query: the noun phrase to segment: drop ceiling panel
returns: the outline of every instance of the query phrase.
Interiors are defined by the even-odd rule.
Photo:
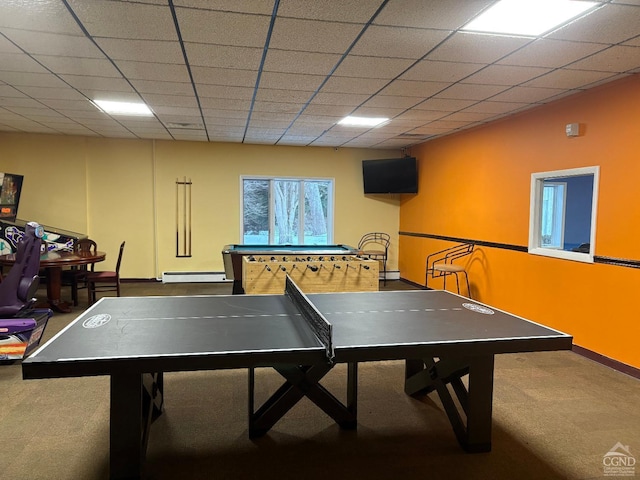
[[[532,103],[541,102],[548,98],[555,96],[564,92],[564,90],[557,88],[521,87],[517,86],[503,92],[491,98],[492,101],[501,102],[515,102]]]
[[[260,88],[256,95],[256,101],[267,102],[275,102],[288,103],[305,104],[311,97],[314,92],[295,90],[270,89]]]
[[[628,40],[638,35],[638,27],[640,23],[640,9],[635,6],[611,4],[598,9],[592,13],[550,34],[549,38],[564,40],[614,44]]]
[[[171,95],[149,94],[145,94],[144,97],[149,104],[153,106],[165,106],[186,107],[197,108],[197,101],[193,96]]]
[[[640,64],[640,47],[628,46],[614,46],[571,64],[566,68],[581,70],[590,70],[606,72],[625,72],[637,69]]]
[[[585,42],[573,42],[549,39],[538,39],[519,50],[498,61],[497,64],[555,68],[559,68],[591,55],[608,47],[602,44]]]
[[[178,7],[188,7],[202,9],[218,10],[242,13],[249,13],[266,15],[270,15],[274,6],[274,0],[264,0],[257,2],[254,0],[234,0],[232,3],[227,0],[174,0],[173,3]],[[166,3],[166,0],[155,0],[161,3]]]
[[[157,5],[127,2],[117,2],[105,0],[67,0],[74,13],[82,23],[91,36],[126,39],[165,40],[176,40],[175,28],[169,7],[165,5]]]
[[[356,94],[360,93],[373,94],[380,90],[389,83],[387,79],[377,79],[350,77],[343,77],[333,76],[322,86],[322,91],[326,93],[352,93]]]
[[[468,100],[483,100],[496,95],[501,92],[505,91],[508,87],[501,85],[466,84],[458,83],[440,92],[435,96],[438,98],[442,98]]]
[[[85,37],[79,29],[75,35],[69,35],[28,30],[8,29],[3,29],[3,34],[27,53],[33,55],[41,55],[70,57],[93,58],[101,58],[104,56],[91,40]]]
[[[349,77],[361,77],[377,79],[393,79],[400,75],[416,61],[410,59],[394,58],[387,58],[360,56],[351,55],[346,58],[335,71],[335,75]]]
[[[293,90],[301,90],[309,92],[314,92],[319,88],[326,77],[322,75],[316,75],[270,72],[266,71],[262,73],[260,80],[260,87],[268,89],[280,89],[285,88]],[[255,74],[254,76],[254,84],[255,82]]]
[[[363,28],[363,25],[344,23],[280,18],[275,23],[270,44],[272,49],[282,50],[343,54]]]
[[[143,62],[152,62],[182,64],[184,59],[180,44],[177,39],[170,41],[146,40],[123,39],[113,38],[95,38],[96,42],[109,58],[116,60],[125,60]]]
[[[237,87],[225,85],[206,85],[204,84],[199,86],[198,91],[198,95],[205,97],[223,98],[232,99],[251,100],[255,89],[248,87],[243,87],[239,86]]]
[[[257,77],[257,70],[251,70],[231,69],[207,67],[200,67],[191,65],[191,71],[196,85],[204,84],[219,85],[224,85],[248,87],[254,88]]]
[[[381,95],[404,96],[412,96],[428,98],[447,88],[450,84],[442,82],[427,82],[400,80],[395,80],[381,91]]]
[[[487,101],[483,102],[479,102],[460,111],[462,112],[485,113],[494,114],[502,114],[519,110],[529,105],[528,103],[520,103],[500,101]]]
[[[65,74],[108,77],[120,77],[120,74],[110,61],[105,59],[91,58],[78,58],[53,56],[35,55],[34,58],[52,72],[58,74]]]
[[[551,68],[537,67],[526,67],[503,65],[490,65],[476,73],[471,75],[463,80],[462,83],[470,83],[490,85],[517,85],[526,82],[550,72]]]
[[[576,89],[607,78],[611,76],[611,72],[602,72],[579,70],[574,70],[558,69],[535,79],[525,83],[524,86],[553,88],[572,89]]]
[[[87,96],[92,97],[92,94],[97,91],[124,92],[133,92],[133,90],[129,83],[123,78],[117,78],[93,76],[71,75],[61,75],[62,79],[74,88],[80,91]]]
[[[47,73],[47,69],[38,63],[38,62],[28,55],[20,53],[0,53],[0,71],[9,71],[31,73]]]
[[[119,60],[117,66],[127,78],[134,79],[151,80],[177,82],[185,83],[190,81],[187,68],[183,65],[173,64],[138,62]]]
[[[456,33],[449,39],[428,55],[427,59],[431,60],[448,61],[468,63],[491,63],[499,60],[503,57],[512,53],[532,41],[529,39],[513,37],[484,35],[468,33]]]
[[[447,37],[449,32],[438,30],[380,26],[373,26],[367,29],[353,49],[351,53],[355,55],[379,57],[395,57],[413,59],[420,59]]]
[[[447,30],[459,29],[484,8],[491,4],[494,0],[448,0],[444,2],[440,0],[397,0],[389,2],[375,20],[375,24],[388,25],[407,26],[421,28],[431,28]]]
[[[253,107],[253,111],[260,112],[287,113],[292,113],[296,114],[300,112],[304,108],[304,104],[300,103],[271,102],[271,101],[256,101]]]
[[[311,2],[302,2],[295,0],[281,0],[278,12],[280,16],[285,17],[305,19],[352,23],[366,23],[373,15],[382,3],[382,0],[341,0],[337,9],[335,0],[315,0]]]
[[[45,87],[52,87],[65,88],[65,83],[58,77],[52,74],[48,73],[18,72],[19,71],[0,71],[0,81],[10,84],[22,90],[22,87],[28,86]]]
[[[340,60],[341,56],[336,54],[318,53],[276,50],[269,50],[264,65],[264,71],[269,72],[281,72],[318,75],[326,76]]]
[[[0,27],[14,28],[40,32],[68,34],[81,34],[80,29],[61,1],[57,0],[40,0],[36,2],[12,1],[4,1],[0,2]]]
[[[336,116],[340,118],[340,119],[354,111],[354,107],[349,105],[329,105],[312,102],[305,108],[304,113],[309,116],[312,116],[316,115],[320,117],[325,116]]]
[[[183,40],[187,42],[223,45],[229,45],[261,48],[264,44],[268,32],[270,21],[270,15],[243,14],[234,12],[178,8],[177,15]]]
[[[249,111],[251,104],[250,100],[234,99],[230,99],[207,97],[200,97],[200,104],[203,109],[210,109],[233,110]],[[195,98],[194,101],[195,104]]]
[[[186,42],[185,47],[189,64],[193,66],[252,70],[258,70],[262,55],[263,49],[259,48],[200,44]]]
[[[183,96],[192,96],[194,91],[192,83],[182,82],[155,81],[151,80],[133,79],[129,79],[135,90],[142,94],[148,93],[151,94],[162,94],[166,92],[172,92],[172,94]]]
[[[406,109],[410,108],[423,100],[421,97],[387,96],[389,95],[377,95],[362,105],[365,107],[379,107],[402,108]]]
[[[486,64],[478,63],[459,63],[443,61],[424,60],[419,62],[400,77],[404,80],[447,82],[451,83],[459,81],[467,77],[477,71],[486,66]]]

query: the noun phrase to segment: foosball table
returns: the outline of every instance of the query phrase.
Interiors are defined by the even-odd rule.
[[[305,293],[377,291],[379,287],[379,262],[354,255],[306,255],[298,256],[268,255],[251,255],[243,257],[242,285],[246,294],[281,294],[285,287],[285,279],[288,274]]]

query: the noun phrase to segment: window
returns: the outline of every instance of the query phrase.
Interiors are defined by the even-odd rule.
[[[325,179],[273,178],[261,177],[241,177],[242,211],[242,228],[241,237],[244,244],[292,244],[323,245],[330,244],[333,240],[333,180]]]
[[[595,235],[595,224],[599,167],[586,167],[582,168],[532,174],[531,183],[531,198],[529,244],[529,252],[535,254],[588,262],[593,262]]]

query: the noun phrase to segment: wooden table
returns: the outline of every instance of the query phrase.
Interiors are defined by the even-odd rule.
[[[47,269],[47,298],[49,306],[52,310],[62,313],[67,313],[71,312],[71,305],[61,300],[62,272],[63,267],[67,267],[91,264],[104,261],[107,253],[98,251],[94,254],[87,252],[59,251],[51,251],[43,254],[40,258],[40,267]],[[12,266],[15,262],[15,253],[0,256],[0,265],[5,266]]]

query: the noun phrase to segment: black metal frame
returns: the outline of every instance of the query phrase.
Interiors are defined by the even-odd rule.
[[[387,269],[386,269],[388,257],[388,251],[390,244],[390,235],[383,232],[371,232],[362,236],[358,244],[359,255],[368,257],[369,259],[378,260],[382,257],[383,267],[383,285],[386,285],[386,275]],[[364,247],[368,244],[376,244],[384,247],[384,255],[377,253],[368,253]]]
[[[433,253],[427,256],[426,263],[425,287],[428,287],[428,281],[429,277],[434,278],[438,278],[443,277],[443,287],[446,291],[446,277],[453,274],[456,278],[457,291],[460,295],[460,290],[458,273],[464,273],[467,286],[467,291],[469,298],[472,298],[468,276],[466,269],[459,271],[461,272],[437,270],[435,268],[436,265],[452,265],[454,261],[472,254],[475,247],[475,243],[471,242],[457,245]]]
[[[469,453],[487,452],[491,451],[492,405],[494,362],[494,355],[466,357],[441,359],[430,358],[417,360],[413,359],[406,360],[405,373],[405,393],[415,397],[436,391],[442,403],[460,445]],[[468,388],[464,385],[462,378],[468,374]],[[451,389],[459,402],[454,401]]]
[[[348,363],[347,386],[347,404],[345,405],[318,382],[333,368],[333,364],[318,364],[310,366],[286,365],[277,365],[272,367],[287,380],[259,409],[255,411],[255,368],[249,368],[249,438],[256,438],[264,435],[299,401],[306,396],[336,422],[343,429],[357,429],[357,363]]]

